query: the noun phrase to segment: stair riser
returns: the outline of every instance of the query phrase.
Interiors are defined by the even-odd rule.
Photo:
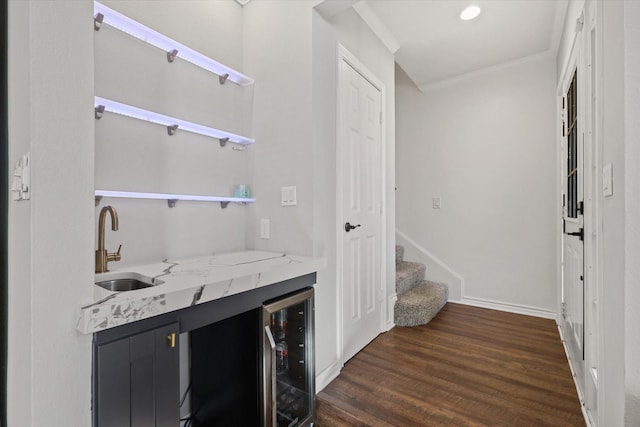
[[[398,295],[404,294],[416,285],[424,280],[426,268],[423,264],[403,262],[397,266],[396,277],[396,291]]]
[[[425,324],[435,317],[448,300],[448,288],[445,284],[430,282],[423,282],[404,295],[400,296],[396,302],[394,312],[394,320],[397,326],[416,326]]]

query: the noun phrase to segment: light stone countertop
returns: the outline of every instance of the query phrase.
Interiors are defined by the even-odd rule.
[[[326,268],[326,259],[260,251],[245,251],[177,260],[165,260],[159,263],[134,266],[118,269],[112,269],[109,273],[96,274],[95,282],[113,279],[126,274],[134,273],[165,282],[158,285],[133,291],[113,292],[94,285],[94,301],[86,302],[79,307],[76,314],[77,329],[80,333],[88,334],[195,305],[258,288],[319,271]]]

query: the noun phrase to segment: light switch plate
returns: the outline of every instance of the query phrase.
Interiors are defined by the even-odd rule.
[[[602,180],[603,189],[602,187],[604,197],[608,197],[613,196],[613,188],[612,165],[613,164],[609,163],[603,166],[603,182]]]
[[[30,181],[30,153],[26,153],[15,163],[11,186],[12,199],[15,201],[25,200],[29,200],[31,192]]]
[[[432,208],[435,209],[441,209],[441,197],[436,197],[432,198]]]
[[[290,186],[286,187],[282,187],[281,192],[281,206],[295,206],[297,203],[296,186]]]

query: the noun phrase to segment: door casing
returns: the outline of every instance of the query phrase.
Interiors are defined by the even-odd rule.
[[[584,262],[584,359],[581,368],[574,365],[569,349],[565,346],[573,374],[580,377],[575,379],[583,412],[593,425],[597,425],[598,409],[601,405],[602,395],[598,389],[598,383],[602,384],[601,372],[598,368],[601,364],[603,348],[602,325],[602,299],[603,285],[601,264],[602,256],[602,209],[603,205],[602,184],[602,128],[601,124],[602,84],[601,60],[602,56],[602,35],[598,23],[601,18],[598,11],[603,2],[587,0],[583,10],[577,22],[567,62],[563,65],[562,75],[557,88],[557,117],[562,117],[562,98],[566,91],[566,83],[574,70],[578,69],[578,78],[581,82],[578,99],[583,139],[583,208],[584,248],[583,256]],[[558,279],[558,313],[557,320],[561,334],[566,341],[570,339],[569,332],[565,328],[562,317],[563,265],[563,223],[559,220],[557,233]],[[562,171],[562,163],[567,159],[564,150],[561,118],[558,128],[558,144],[557,171]],[[565,191],[564,180],[559,176],[558,194],[559,212],[563,212],[562,196]]]

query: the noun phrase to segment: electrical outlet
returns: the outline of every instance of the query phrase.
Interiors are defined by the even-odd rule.
[[[260,222],[260,237],[263,239],[269,239],[270,237],[270,220],[268,219],[261,219]]]
[[[441,209],[441,197],[436,197],[432,198],[432,208],[435,209]]]

